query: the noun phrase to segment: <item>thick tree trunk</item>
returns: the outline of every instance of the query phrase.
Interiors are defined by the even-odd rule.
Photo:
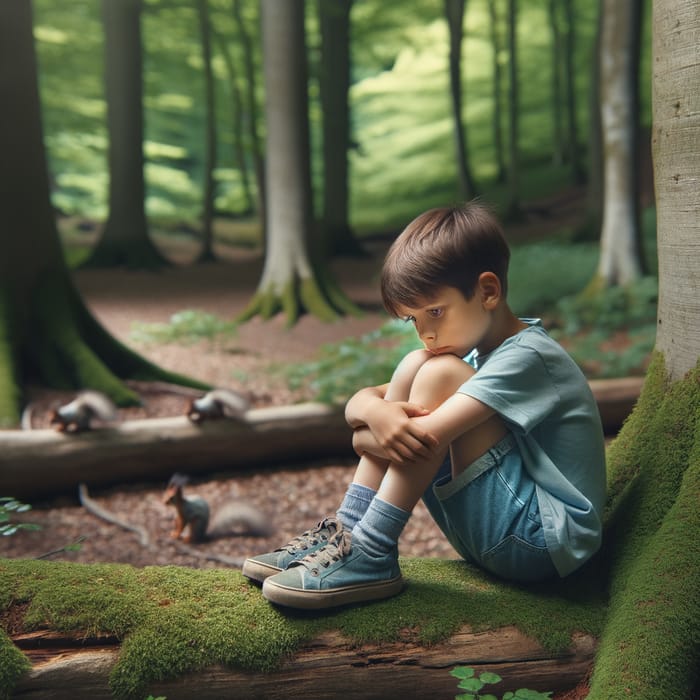
[[[323,243],[330,255],[364,255],[362,247],[349,226],[349,172],[348,153],[350,142],[350,107],[348,97],[351,77],[350,72],[350,16],[353,0],[318,0],[321,44],[321,56],[319,69],[320,97],[322,109],[323,149],[323,204],[322,209]]]
[[[217,667],[172,681],[159,682],[151,693],[165,696],[170,700],[231,697],[243,699],[264,698],[268,700],[303,698],[334,700],[341,697],[374,700],[453,696],[457,692],[457,680],[449,674],[452,666],[465,665],[497,673],[507,680],[499,684],[499,692],[523,687],[548,691],[568,689],[577,684],[587,673],[595,654],[595,639],[581,633],[573,638],[570,649],[560,654],[551,654],[513,627],[480,633],[462,630],[446,642],[427,647],[411,643],[352,646],[337,632],[328,632],[306,644],[279,668],[270,673],[250,673]],[[78,640],[44,633],[31,633],[14,639],[30,658],[34,668],[16,685],[16,696],[24,698],[48,697],[70,700],[77,697],[112,698],[108,683],[110,673],[116,662],[119,646],[111,639]]]
[[[0,113],[0,199],[2,246],[0,257],[0,426],[19,423],[23,383],[35,382],[58,388],[94,388],[108,394],[119,404],[135,403],[139,398],[122,383],[122,379],[160,379],[177,383],[201,384],[163,371],[126,348],[108,334],[89,313],[72,284],[64,262],[50,200],[48,172],[44,150],[32,29],[31,5],[27,2],[0,3],[0,91],[3,107]]]
[[[643,274],[638,204],[637,169],[638,100],[637,95],[640,12],[639,0],[604,0],[600,49],[600,102],[604,160],[604,199],[600,257],[595,284],[606,286],[628,284]]]
[[[267,135],[266,191],[267,213],[267,245],[263,273],[253,301],[239,319],[244,320],[258,314],[267,319],[282,309],[291,325],[303,310],[329,321],[352,309],[352,305],[329,277],[323,263],[310,258],[315,249],[311,243],[312,213],[307,90],[307,61],[306,57],[303,0],[288,0],[282,4],[275,0],[262,0],[262,14]]]
[[[659,267],[659,290],[657,348],[664,354],[671,379],[678,379],[696,365],[700,351],[700,207],[697,185],[700,180],[700,70],[697,39],[700,28],[700,4],[695,0],[670,1],[655,0],[653,22],[654,29],[653,124],[652,142],[657,213],[657,232]]]
[[[143,147],[142,66],[142,50],[140,20],[141,0],[102,0],[103,23],[105,36],[105,79],[109,141],[109,215],[98,244],[84,266],[105,267],[120,265],[143,268],[156,268],[167,264],[149,238],[145,209],[145,191]]]

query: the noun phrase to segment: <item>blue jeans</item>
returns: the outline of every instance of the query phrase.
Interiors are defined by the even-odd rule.
[[[520,453],[511,434],[500,441],[453,479],[451,473],[451,463],[448,455],[431,486],[425,492],[423,500],[432,516],[460,556],[497,576],[511,580],[527,582],[551,578],[557,574],[545,543],[535,484],[523,466]]]

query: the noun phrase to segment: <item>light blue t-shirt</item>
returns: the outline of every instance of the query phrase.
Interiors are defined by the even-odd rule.
[[[478,371],[458,391],[475,398],[492,408],[503,418],[515,437],[526,469],[535,482],[546,544],[560,576],[571,573],[595,553],[600,547],[602,531],[601,517],[606,495],[605,455],[604,436],[597,404],[582,372],[563,348],[546,333],[539,319],[521,319],[529,325],[486,355],[480,356],[475,349],[464,359]]]

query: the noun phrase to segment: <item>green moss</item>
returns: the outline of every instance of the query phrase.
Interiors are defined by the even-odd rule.
[[[565,580],[523,587],[497,581],[463,562],[428,559],[402,559],[402,568],[409,582],[406,592],[394,599],[329,613],[284,613],[266,603],[259,592],[236,571],[157,567],[138,569],[122,565],[88,565],[0,559],[0,611],[16,603],[26,604],[25,627],[113,634],[122,640],[121,655],[111,677],[111,687],[117,697],[141,697],[158,682],[216,664],[253,671],[269,671],[308,639],[330,629],[341,631],[353,645],[404,640],[430,644],[446,639],[463,626],[479,630],[515,625],[552,652],[568,646],[573,631],[584,631],[602,639],[591,684],[591,699],[688,697],[697,680],[696,670],[700,639],[700,552],[698,495],[700,488],[700,370],[669,387],[661,357],[655,357],[638,405],[609,452],[610,494],[604,550],[587,566]],[[7,694],[27,665],[17,650],[0,634],[0,695]]]
[[[259,591],[234,570],[198,570],[176,567],[153,567],[140,570],[124,565],[84,565],[3,559],[0,563],[0,602],[5,609],[13,603],[27,603],[24,627],[112,634],[122,640],[121,654],[110,681],[117,697],[139,697],[157,682],[216,664],[255,671],[269,671],[295,650],[301,642],[329,629],[340,629],[353,644],[404,639],[407,633],[425,644],[443,640],[465,624],[480,629],[515,624],[553,650],[567,646],[573,629],[599,633],[602,623],[602,600],[582,585],[517,588],[487,578],[463,563],[434,560],[405,560],[401,563],[410,583],[404,595],[378,604],[316,615],[283,613],[265,602]],[[0,664],[17,656],[12,645],[1,649]],[[5,691],[16,682],[16,675],[2,680]]]
[[[591,685],[590,699],[613,700],[632,697],[657,698],[689,698],[698,679],[697,662],[700,649],[700,510],[698,506],[700,481],[700,366],[679,382],[668,385],[662,355],[656,354],[638,404],[609,453],[611,493],[608,517],[606,557],[610,573],[610,611],[603,632]]]

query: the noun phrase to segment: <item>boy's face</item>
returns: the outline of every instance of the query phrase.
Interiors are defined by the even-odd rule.
[[[483,353],[490,349],[484,346],[488,343],[492,320],[492,298],[484,296],[479,284],[471,299],[467,300],[456,287],[441,287],[433,298],[422,303],[416,308],[400,307],[400,317],[413,322],[420,338],[428,351],[434,354],[452,354],[463,357],[476,347]]]

